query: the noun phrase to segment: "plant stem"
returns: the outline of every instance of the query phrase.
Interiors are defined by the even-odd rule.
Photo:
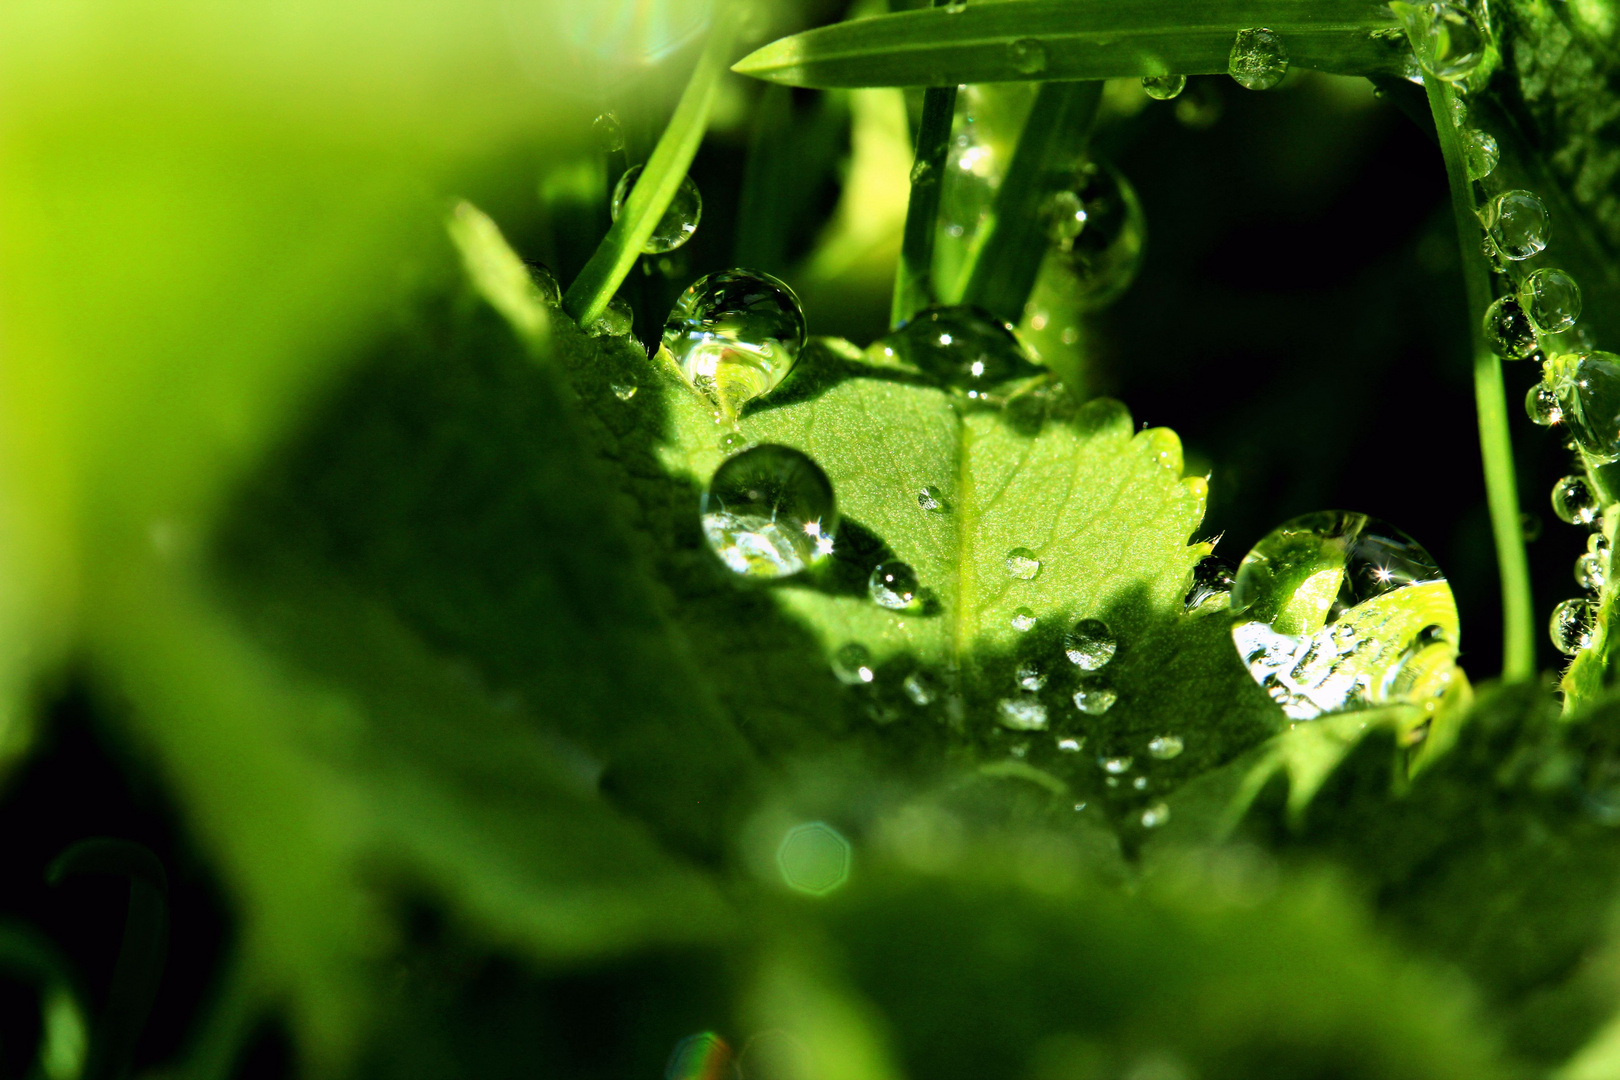
[[[1480,231],[1460,137],[1450,115],[1451,86],[1432,75],[1426,81],[1426,90],[1445,163],[1457,229],[1469,309],[1476,406],[1488,502],[1499,569],[1503,608],[1503,678],[1509,682],[1530,679],[1535,671],[1532,601],[1500,358],[1484,343],[1483,315],[1491,300],[1489,269],[1479,251]]]
[[[891,326],[898,326],[936,298],[931,275],[938,213],[957,95],[957,86],[926,89],[916,143],[916,151],[902,244],[891,308]]]
[[[718,92],[741,20],[736,3],[717,10],[713,29],[669,123],[630,194],[621,213],[563,298],[563,308],[583,327],[599,317],[643,251],[643,247],[667,209],[687,173],[705,132],[708,116]]]

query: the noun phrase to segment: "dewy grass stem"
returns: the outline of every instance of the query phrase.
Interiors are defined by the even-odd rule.
[[[957,86],[928,88],[924,94],[901,250],[891,308],[891,325],[897,327],[936,299],[932,278],[932,265],[938,213],[946,166],[957,95]]]

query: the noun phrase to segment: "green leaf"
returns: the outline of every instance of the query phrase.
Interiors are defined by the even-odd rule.
[[[963,9],[933,8],[832,25],[779,40],[753,52],[733,67],[740,73],[775,82],[807,87],[936,86],[1003,81],[1100,80],[1117,77],[1226,72],[1235,33],[1245,28],[1268,27],[1282,36],[1291,65],[1341,74],[1400,74],[1406,49],[1388,7],[1368,0],[1323,0],[1304,4],[1290,0],[1111,0],[1013,0],[1007,3],[972,4]]]

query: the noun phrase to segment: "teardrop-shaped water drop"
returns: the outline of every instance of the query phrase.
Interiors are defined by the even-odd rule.
[[[833,488],[820,466],[797,449],[764,443],[728,458],[716,471],[701,499],[702,530],[710,547],[728,568],[741,575],[774,578],[795,574],[823,559],[832,550],[837,518]]]
[[[1045,730],[1048,723],[1047,707],[1037,698],[1032,696],[1022,696],[1015,698],[1004,698],[997,703],[997,720],[1002,726],[1012,730]]]
[[[1581,587],[1600,592],[1606,582],[1608,561],[1605,556],[1592,552],[1588,552],[1581,555],[1577,560],[1574,567],[1574,578]]]
[[[1443,2],[1430,4],[1422,16],[1422,28],[1418,40],[1418,54],[1425,71],[1447,81],[1465,80],[1478,66],[1485,52],[1485,38],[1472,14],[1461,4]]]
[[[1481,180],[1490,175],[1498,165],[1500,156],[1497,142],[1493,136],[1481,130],[1473,129],[1464,133],[1463,142],[1465,164],[1470,180]]]
[[[1005,561],[1009,575],[1019,580],[1030,580],[1036,577],[1040,570],[1041,564],[1035,552],[1026,547],[1015,547],[1007,552]]]
[[[920,586],[916,573],[910,565],[897,560],[880,563],[871,573],[868,584],[870,596],[879,606],[894,610],[906,610],[917,606],[920,601]]]
[[[661,341],[688,382],[729,417],[735,417],[747,403],[770,392],[788,375],[805,343],[805,323],[800,303],[790,288],[773,276],[744,268],[712,273],[693,283],[676,302],[666,321]]]
[[[1567,524],[1588,525],[1594,521],[1601,509],[1597,496],[1585,478],[1576,474],[1562,477],[1552,489],[1551,500],[1555,514]]]
[[[628,302],[620,297],[613,297],[597,318],[584,328],[587,334],[593,337],[619,338],[629,335],[633,327],[633,312]]]
[[[1184,599],[1184,611],[1190,614],[1196,613],[1203,614],[1227,609],[1230,599],[1231,589],[1235,579],[1232,569],[1222,560],[1211,554],[1201,559],[1193,571],[1191,586]]]
[[[943,512],[946,508],[946,504],[943,490],[935,485],[925,485],[918,491],[917,500],[920,508],[928,512]]]
[[[1025,38],[1012,41],[1008,47],[1009,59],[1015,70],[1022,74],[1029,75],[1038,74],[1045,71],[1048,61],[1046,48],[1038,39]]]
[[[1069,660],[1084,671],[1096,671],[1110,662],[1116,654],[1118,646],[1117,640],[1108,625],[1100,619],[1083,619],[1076,623],[1064,640],[1064,651]]]
[[[1409,659],[1412,643],[1431,626],[1439,626],[1444,648],[1454,655],[1458,638],[1458,618],[1452,590],[1432,558],[1409,535],[1360,513],[1325,512],[1294,518],[1267,535],[1247,554],[1238,569],[1231,602],[1234,644],[1252,676],[1293,720],[1309,720],[1326,713],[1422,695],[1439,685],[1431,680],[1412,687],[1395,678]],[[1437,667],[1437,657],[1425,661]]]
[[[1563,601],[1553,610],[1549,624],[1549,634],[1555,648],[1566,655],[1572,656],[1591,645],[1596,628],[1598,609],[1597,603],[1585,598],[1577,598]]]
[[[625,137],[622,125],[616,114],[610,111],[598,115],[592,123],[593,134],[601,150],[606,153],[614,153],[625,149]]]
[[[831,665],[835,676],[846,685],[856,685],[872,683],[875,677],[870,651],[864,646],[858,643],[847,643],[833,653]]]
[[[1620,459],[1620,355],[1599,351],[1593,351],[1573,356],[1560,357],[1548,367],[1549,381],[1557,394],[1562,412],[1562,418],[1568,425],[1576,443],[1596,462],[1605,464]]]
[[[916,315],[903,327],[884,338],[877,346],[892,350],[897,358],[940,384],[974,399],[983,398],[1002,384],[1039,373],[1040,369],[1028,360],[1009,326],[981,309],[966,305],[927,308]]]
[[[1082,680],[1071,697],[1078,711],[1089,715],[1103,715],[1117,702],[1118,692],[1099,678]]]
[[[1129,288],[1140,268],[1145,248],[1146,222],[1142,207],[1133,187],[1120,171],[1099,162],[1086,162],[1075,170],[1055,199],[1065,197],[1079,204],[1079,227],[1065,240],[1050,231],[1055,245],[1052,258],[1069,279],[1061,288],[1066,300],[1082,310],[1095,310],[1106,306]]]
[[[1533,193],[1522,189],[1515,189],[1499,195],[1488,204],[1485,213],[1485,226],[1496,251],[1506,259],[1520,261],[1530,258],[1545,249],[1548,241],[1549,219],[1547,211],[1541,200]]]
[[[1010,618],[1010,623],[1015,630],[1021,633],[1027,632],[1037,625],[1037,617],[1035,613],[1030,607],[1022,605],[1014,609]]]
[[[1251,28],[1237,31],[1229,55],[1228,73],[1237,83],[1250,90],[1267,90],[1281,82],[1288,69],[1288,56],[1281,38],[1274,31],[1264,28]]]
[[[1563,416],[1562,407],[1554,388],[1545,382],[1540,382],[1530,388],[1527,392],[1525,400],[1525,409],[1530,420],[1539,426],[1548,427],[1561,423]]]
[[[1538,346],[1535,329],[1518,299],[1512,296],[1505,296],[1497,299],[1488,307],[1483,318],[1483,332],[1486,342],[1498,355],[1509,360],[1524,359],[1534,354]]]
[[[1518,299],[1537,330],[1544,334],[1562,333],[1574,326],[1582,312],[1582,295],[1578,284],[1571,275],[1558,268],[1542,268],[1528,275],[1520,286]]]
[[[1154,737],[1148,744],[1148,749],[1151,756],[1159,760],[1169,760],[1179,756],[1185,749],[1184,740],[1179,736],[1171,734]]]
[[[1164,76],[1145,76],[1142,80],[1143,89],[1149,97],[1158,100],[1170,100],[1179,96],[1187,85],[1187,77],[1183,75],[1166,75]]]
[[[698,227],[702,212],[701,195],[690,177],[683,177],[673,198],[642,248],[647,254],[660,254],[677,249],[688,241]],[[611,217],[616,221],[620,215],[636,182],[642,173],[644,166],[636,165],[626,171],[615,186],[611,202]]]

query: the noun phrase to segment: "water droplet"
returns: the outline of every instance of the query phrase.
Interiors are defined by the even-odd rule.
[[[593,337],[607,337],[616,338],[630,335],[633,325],[633,312],[628,302],[624,298],[614,297],[607,305],[600,316],[584,328],[587,334]]]
[[[525,265],[534,284],[547,304],[553,308],[561,304],[561,289],[554,274],[543,264],[536,262],[526,262]]]
[[[1553,610],[1549,625],[1549,632],[1553,645],[1563,654],[1572,656],[1591,645],[1595,633],[1598,610],[1597,603],[1583,597],[1563,601]]]
[[[1059,751],[1065,753],[1078,753],[1083,749],[1085,740],[1083,737],[1067,736],[1058,736],[1056,740],[1056,746]]]
[[[928,308],[916,315],[904,326],[877,343],[892,350],[900,360],[943,385],[977,400],[1010,380],[1036,374],[1041,370],[1029,362],[1009,326],[980,309],[966,305]]]
[[[1563,419],[1569,426],[1574,440],[1595,461],[1605,464],[1620,459],[1620,355],[1598,350],[1573,356],[1560,357],[1547,367],[1548,378],[1558,397]]]
[[[784,883],[793,890],[815,896],[826,896],[846,883],[850,873],[853,852],[852,845],[835,828],[823,822],[813,822],[794,827],[786,833],[777,850],[777,864]],[[686,1074],[696,1080],[725,1074],[717,1072]]]
[[[1148,777],[1144,776],[1138,776],[1132,780],[1132,788],[1138,791],[1145,791],[1149,783]]]
[[[1100,757],[1098,761],[1099,767],[1111,775],[1120,775],[1128,772],[1134,763],[1134,759],[1130,756],[1115,756],[1111,757]]]
[[[613,112],[606,112],[596,117],[593,123],[593,133],[601,150],[607,153],[615,153],[625,149],[625,137],[622,125],[618,117]]]
[[[702,1032],[682,1039],[677,1043],[666,1064],[665,1080],[703,1080],[727,1075],[731,1068],[732,1052],[727,1043],[718,1035],[712,1032]]]
[[[1103,715],[1117,702],[1118,692],[1099,679],[1084,680],[1077,688],[1073,695],[1073,702],[1078,710],[1088,715]]]
[[[1047,68],[1047,55],[1045,47],[1037,39],[1027,38],[1013,41],[1008,47],[1009,59],[1015,69],[1022,74],[1030,75],[1042,73]]]
[[[610,386],[611,391],[618,400],[623,401],[628,401],[636,395],[638,388],[635,384],[612,383]]]
[[[1574,326],[1582,311],[1582,295],[1578,284],[1572,276],[1562,270],[1554,268],[1542,268],[1528,275],[1520,287],[1519,300],[1537,330],[1544,334],[1560,333]]]
[[[1143,810],[1140,818],[1142,826],[1149,829],[1160,827],[1168,822],[1170,818],[1170,809],[1166,803],[1161,801],[1153,804]]]
[[[1538,346],[1535,330],[1523,308],[1515,297],[1505,296],[1497,299],[1488,307],[1483,318],[1482,330],[1487,344],[1499,355],[1508,360],[1524,359],[1534,354]]]
[[[1545,206],[1537,196],[1527,190],[1517,189],[1500,194],[1488,204],[1485,213],[1485,226],[1496,251],[1508,260],[1519,261],[1530,258],[1543,250],[1548,243],[1549,219]]]
[[[1605,557],[1589,551],[1578,558],[1574,567],[1574,578],[1581,587],[1596,591],[1601,590],[1606,582],[1608,561]]]
[[[1085,671],[1096,671],[1110,662],[1117,652],[1117,641],[1107,624],[1099,619],[1084,619],[1077,622],[1064,640],[1064,651],[1069,660]]]
[[[1239,84],[1249,90],[1266,90],[1278,85],[1288,70],[1288,55],[1281,39],[1273,30],[1262,28],[1238,30],[1229,54],[1228,74]]]
[[[1183,75],[1166,75],[1164,76],[1147,76],[1142,78],[1142,86],[1148,96],[1156,100],[1170,100],[1179,96],[1187,85],[1187,77]]]
[[[1607,560],[1611,547],[1609,539],[1601,532],[1593,532],[1588,536],[1587,549],[1589,553],[1596,554]]]
[[[946,509],[946,505],[943,490],[935,485],[926,485],[919,490],[917,497],[918,503],[923,511],[934,512],[941,512]]]
[[[1034,659],[1024,659],[1015,670],[1015,681],[1021,689],[1032,691],[1038,691],[1044,688],[1047,680],[1047,674]]]
[[[1184,599],[1184,611],[1190,614],[1195,613],[1202,614],[1227,609],[1234,578],[1233,571],[1224,561],[1212,555],[1207,555],[1194,567],[1191,586]]]
[[[1060,245],[1071,244],[1087,224],[1087,211],[1080,197],[1075,191],[1065,189],[1051,193],[1042,208],[1042,216],[1046,223],[1046,229],[1049,239]]]
[[[903,691],[914,704],[920,707],[924,707],[930,704],[938,697],[940,690],[938,679],[927,670],[919,669],[907,676],[902,685]]]
[[[898,561],[890,561],[881,564],[873,569],[868,582],[869,592],[873,601],[882,607],[895,610],[914,608],[919,602],[919,583],[915,572],[908,564]]]
[[[926,159],[919,159],[914,164],[910,174],[910,183],[915,187],[938,182],[938,175],[931,162]]]
[[[677,249],[686,243],[695,231],[701,219],[702,201],[698,189],[689,177],[683,177],[668,207],[643,246],[642,251],[649,254],[659,254]],[[611,217],[617,220],[636,182],[643,170],[643,166],[637,165],[627,170],[619,180],[612,194]]]
[[[1421,34],[1417,42],[1419,58],[1425,71],[1447,81],[1462,81],[1476,69],[1484,54],[1485,39],[1476,21],[1466,7],[1451,3],[1433,3],[1424,12]]]
[[[1499,162],[1499,150],[1497,142],[1489,133],[1475,129],[1464,132],[1463,145],[1466,169],[1471,180],[1481,180],[1492,173]]]
[[[805,321],[797,296],[783,283],[770,275],[738,268],[710,274],[693,283],[677,301],[666,320],[662,341],[688,382],[728,416],[735,417],[745,404],[773,390],[791,370],[805,341]]]
[[[875,677],[870,651],[864,646],[858,643],[847,643],[834,652],[832,659],[832,670],[839,681],[849,685],[857,685],[871,683]]]
[[[1035,553],[1027,547],[1015,547],[1006,553],[1006,565],[1009,575],[1017,579],[1026,580],[1034,579],[1039,572],[1041,564]]]
[[[1525,402],[1526,413],[1531,421],[1539,426],[1548,427],[1561,423],[1563,417],[1562,409],[1557,395],[1552,387],[1544,381],[1530,388],[1526,395]]]
[[[1011,624],[1013,628],[1021,633],[1029,631],[1035,627],[1038,620],[1032,609],[1026,605],[1015,608],[1011,616]]]
[[[733,572],[749,576],[775,578],[796,574],[831,553],[837,518],[834,491],[824,472],[813,460],[796,449],[765,443],[737,454],[720,464],[703,496],[700,509],[703,531],[709,546]]]
[[[1078,226],[1065,238],[1062,230],[1050,232],[1057,263],[1072,279],[1064,284],[1066,298],[1083,310],[1099,309],[1118,297],[1132,282],[1141,266],[1146,236],[1146,222],[1139,199],[1129,181],[1113,167],[1089,161],[1075,170],[1054,200],[1067,207],[1070,199],[1079,204],[1078,216],[1069,220]]]
[[[1033,697],[1002,698],[997,704],[997,719],[1002,726],[1014,730],[1043,730],[1047,727],[1048,719],[1046,706],[1037,698]]]
[[[1230,609],[1240,617],[1231,630],[1235,646],[1254,680],[1296,721],[1370,704],[1409,700],[1440,684],[1438,679],[1400,681],[1411,657],[1408,649],[1427,626],[1441,627],[1446,661],[1454,662],[1459,624],[1453,592],[1429,554],[1411,538],[1388,524],[1360,514],[1327,511],[1292,519],[1263,538],[1239,564]],[[1425,656],[1425,671],[1443,667],[1440,655]]]
[[[1576,475],[1561,477],[1552,490],[1551,500],[1555,514],[1563,521],[1570,524],[1589,525],[1595,520],[1601,509],[1598,498],[1584,477]]]
[[[1148,743],[1148,750],[1151,756],[1160,760],[1170,760],[1180,755],[1184,750],[1184,741],[1181,737],[1174,735],[1162,735],[1154,738]]]

